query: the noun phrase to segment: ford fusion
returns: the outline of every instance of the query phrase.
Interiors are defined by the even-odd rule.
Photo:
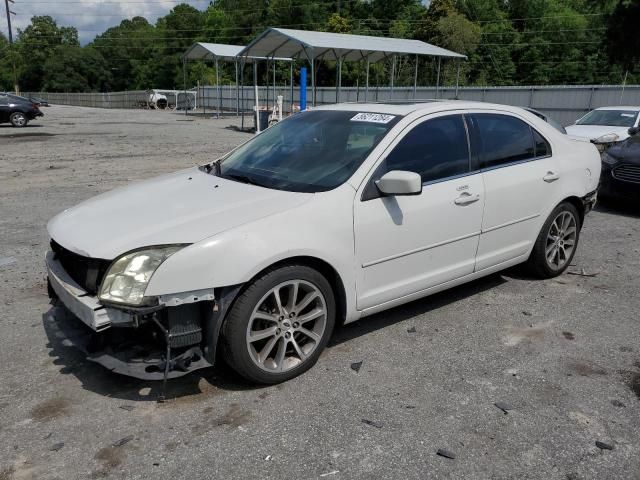
[[[601,164],[597,149],[590,143],[572,140],[535,115],[515,107],[447,101],[405,105],[345,104],[299,113],[271,127],[213,163],[147,180],[103,194],[62,212],[48,223],[52,249],[46,255],[50,294],[75,315],[49,319],[45,326],[86,352],[88,358],[116,372],[146,379],[175,378],[223,359],[240,375],[255,383],[279,383],[302,373],[314,365],[337,324],[349,322],[524,262],[539,277],[553,277],[565,271],[576,251],[584,218],[595,202]]]

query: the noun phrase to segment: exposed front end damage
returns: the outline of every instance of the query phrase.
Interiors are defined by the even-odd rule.
[[[156,305],[137,308],[114,307],[101,304],[95,295],[83,288],[64,268],[57,253],[50,251],[46,257],[49,296],[59,300],[74,316],[46,316],[45,329],[65,346],[73,346],[84,352],[89,360],[97,363],[114,372],[146,380],[163,380],[179,377],[198,369],[213,365],[220,326],[230,297],[236,289],[205,290],[158,297]],[[87,278],[93,275],[90,267],[86,273]]]

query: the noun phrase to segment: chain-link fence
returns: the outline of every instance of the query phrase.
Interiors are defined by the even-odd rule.
[[[564,125],[570,124],[590,110],[602,106],[629,105],[640,105],[640,85],[625,86],[612,85],[608,86],[540,86],[518,87],[467,87],[456,89],[452,87],[419,87],[414,91],[413,87],[370,87],[367,92],[364,87],[343,87],[338,98],[334,87],[318,87],[316,94],[316,105],[330,104],[339,102],[376,102],[439,98],[446,99],[458,99],[506,104],[534,108],[554,118]],[[187,109],[197,108],[199,112],[216,113],[220,107],[222,113],[233,113],[253,110],[255,89],[248,86],[238,90],[234,85],[200,87],[187,91],[186,95],[181,92],[167,93],[168,105],[183,109],[187,100]],[[151,93],[147,90],[103,93],[52,93],[40,92],[23,94],[42,98],[53,104],[71,105],[106,108],[148,108]],[[285,111],[289,111],[292,103],[299,106],[299,87],[291,90],[290,86],[257,87],[260,106],[272,106],[277,95],[283,95]],[[310,105],[313,95],[309,87],[307,97]]]

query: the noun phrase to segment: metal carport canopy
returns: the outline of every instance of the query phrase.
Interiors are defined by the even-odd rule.
[[[272,27],[263,32],[239,53],[240,56],[270,58],[274,56],[290,58],[307,57],[337,59],[348,61],[368,60],[372,62],[380,61],[392,55],[419,55],[466,59],[464,55],[417,40],[311,31],[278,28]]]
[[[182,55],[183,67],[184,92],[186,96],[186,62],[190,60],[200,60],[205,61],[209,60],[215,62],[216,76],[216,89],[218,100],[218,118],[222,112],[222,105],[219,74],[219,61],[225,61],[234,62],[235,66],[236,96],[236,114],[239,115],[240,105],[239,86],[238,63],[242,64],[247,63],[256,62],[260,60],[281,61],[291,62],[291,58],[282,58],[246,56],[241,58],[239,54],[246,47],[235,45],[200,42],[196,42]],[[188,110],[185,107],[185,116]]]
[[[245,48],[244,46],[199,42],[192,45],[183,55],[183,60],[213,60],[217,59],[231,61],[235,61],[239,59],[241,53]],[[249,56],[243,59],[244,61],[261,60],[267,59],[267,57],[262,56]],[[275,58],[275,60],[282,61],[290,61],[291,57],[284,57],[280,58]],[[274,60],[270,55],[268,60]]]

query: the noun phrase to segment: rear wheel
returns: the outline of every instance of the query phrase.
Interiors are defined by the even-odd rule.
[[[335,322],[335,298],[331,287],[325,277],[312,268],[302,265],[290,265],[266,272],[250,284],[238,297],[225,322],[224,337],[227,363],[238,373],[252,382],[270,384],[282,382],[301,374],[313,366],[330,338]]]
[[[528,262],[528,267],[533,273],[542,278],[551,278],[562,274],[570,264],[575,254],[578,243],[580,231],[580,217],[575,206],[567,202],[563,202],[555,208],[545,223],[537,239]]]
[[[28,120],[25,114],[21,112],[15,112],[10,115],[10,121],[13,127],[15,127],[19,128],[24,127],[28,124]]]

